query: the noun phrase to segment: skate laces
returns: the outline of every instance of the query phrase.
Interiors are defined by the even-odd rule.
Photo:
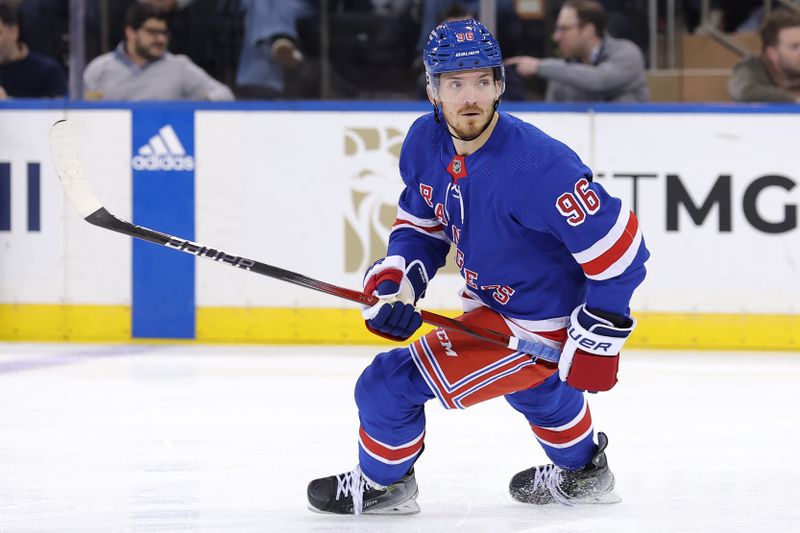
[[[534,491],[541,487],[547,489],[553,497],[556,502],[565,505],[572,505],[560,489],[560,478],[561,470],[551,463],[546,465],[538,466],[534,468],[534,477],[532,490]]]
[[[341,474],[336,476],[337,482],[337,487],[336,500],[340,500],[340,496],[345,498],[350,495],[352,496],[354,513],[356,515],[360,515],[363,507],[363,496],[366,485],[366,481],[360,469],[357,465],[353,471]]]

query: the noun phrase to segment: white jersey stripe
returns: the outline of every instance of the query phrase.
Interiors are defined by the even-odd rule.
[[[621,237],[627,225],[630,214],[630,212],[624,209],[620,209],[616,222],[606,235],[586,250],[572,254],[575,259],[579,264],[583,264],[595,259],[600,256],[612,247]]]
[[[450,243],[450,241],[444,231],[437,231],[431,232],[417,226],[411,223],[402,223],[396,225],[392,228],[392,232],[402,229],[411,229],[425,235]]]
[[[418,226],[428,228],[433,228],[442,225],[440,221],[436,218],[428,219],[423,219],[415,216],[399,207],[397,209],[397,219],[409,221]]]
[[[623,255],[614,263],[610,265],[607,269],[600,273],[595,275],[586,275],[587,278],[594,280],[604,280],[613,278],[623,273],[634,260],[639,250],[643,236],[639,228],[631,244]]]

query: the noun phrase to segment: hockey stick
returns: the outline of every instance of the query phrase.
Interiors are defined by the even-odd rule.
[[[50,145],[57,175],[68,198],[85,220],[93,225],[197,256],[228,264],[234,267],[284,281],[369,306],[376,304],[380,300],[375,296],[338,286],[308,277],[304,275],[229,253],[134,224],[116,217],[103,207],[83,173],[79,155],[77,134],[66,120],[59,120],[50,129]],[[523,339],[487,329],[468,326],[456,320],[421,309],[422,321],[431,325],[453,331],[458,331],[513,350],[523,352],[551,362],[557,362],[559,357],[558,351],[539,342]]]

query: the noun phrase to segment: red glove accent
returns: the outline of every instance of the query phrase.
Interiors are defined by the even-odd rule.
[[[584,390],[592,392],[609,391],[617,382],[617,376],[619,360],[619,354],[613,355],[595,355],[579,349],[575,351],[571,369],[567,378],[567,383],[578,390]]]
[[[368,271],[365,277],[364,292],[380,298],[374,305],[362,305],[362,313],[368,330],[380,336],[396,341],[403,341],[410,337],[422,324],[421,315],[415,307],[417,289],[415,289],[413,281],[407,277],[409,272],[420,284],[419,292],[424,294],[424,284],[427,279],[422,265],[406,269],[404,259],[399,256],[390,256],[376,262]]]
[[[594,392],[610,390],[617,382],[617,373],[619,362],[619,354],[626,340],[636,325],[636,321],[631,317],[614,317],[618,319],[614,323],[607,312],[603,317],[601,312],[588,310],[584,305],[580,305],[572,312],[567,332],[567,339],[563,347],[559,362],[559,378],[576,389]],[[618,327],[615,323],[623,324]]]
[[[376,275],[372,276],[367,280],[363,290],[364,293],[372,295],[381,283],[385,281],[390,281],[392,282],[397,286],[393,287],[394,292],[398,291],[401,282],[403,278],[404,274],[401,270],[391,268],[381,271]]]

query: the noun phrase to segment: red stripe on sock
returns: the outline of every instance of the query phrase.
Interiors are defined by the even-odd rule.
[[[373,454],[390,461],[396,461],[412,457],[418,453],[422,448],[424,440],[424,432],[420,437],[410,444],[390,448],[370,437],[362,427],[359,427],[359,435],[363,446]]]
[[[533,425],[531,427],[536,436],[543,441],[554,444],[565,444],[579,437],[589,430],[592,424],[591,413],[587,404],[586,410],[582,417],[574,422],[571,426],[561,430],[556,430],[544,428]]]

